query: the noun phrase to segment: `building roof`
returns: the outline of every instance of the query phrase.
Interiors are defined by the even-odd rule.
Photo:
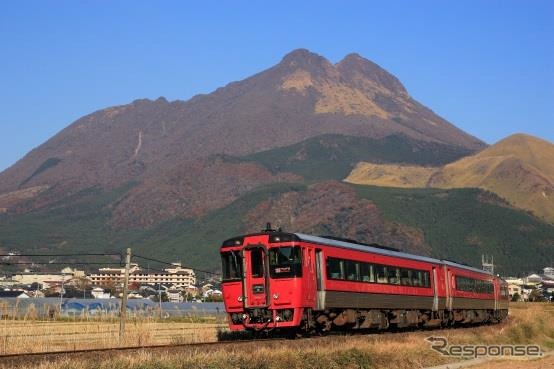
[[[15,298],[19,297],[23,295],[28,296],[24,291],[0,291],[0,298]]]

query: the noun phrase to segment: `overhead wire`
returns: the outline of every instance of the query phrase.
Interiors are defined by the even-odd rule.
[[[141,255],[135,254],[131,256],[138,258],[163,264],[171,266],[175,264],[170,262],[169,262],[158,259],[147,257]],[[220,273],[213,272],[191,267],[183,266],[185,268],[192,269],[192,270],[212,275],[220,276],[222,274]]]

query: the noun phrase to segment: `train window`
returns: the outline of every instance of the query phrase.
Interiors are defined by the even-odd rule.
[[[242,258],[239,251],[232,251],[230,252],[225,252],[221,254],[222,261],[223,281],[228,281],[242,279]]]
[[[423,285],[423,272],[421,271],[416,270],[412,271],[412,285],[418,287],[422,287]]]
[[[456,276],[455,281],[456,279],[456,289],[460,291],[468,292],[481,293],[492,294],[494,291],[494,287],[491,281],[488,281],[459,276]]]
[[[375,282],[373,270],[373,265],[366,263],[362,263],[359,265],[360,269],[360,275],[361,281],[366,282],[373,283]]]
[[[298,277],[302,276],[302,268],[301,247],[279,247],[269,249],[269,258],[270,274],[272,278],[281,278]]]
[[[255,248],[250,251],[250,259],[251,271],[252,277],[257,278],[263,277],[264,262],[263,261],[264,257],[263,250],[260,248]]]
[[[345,260],[344,263],[344,268],[345,272],[346,280],[353,281],[357,281],[359,280],[358,263],[349,260]]]
[[[345,279],[344,276],[344,272],[342,260],[337,259],[333,258],[327,258],[327,277],[330,279]]]
[[[385,266],[381,265],[375,265],[375,271],[376,279],[377,283],[388,283],[387,269]]]
[[[388,267],[388,278],[389,284],[400,284],[400,269],[398,268],[392,267]]]
[[[430,281],[429,272],[425,272],[427,271],[423,272],[423,278],[424,276],[423,285],[424,287],[429,288],[430,286]]]
[[[408,269],[402,268],[400,268],[400,284],[406,286],[411,286],[412,284],[412,271]]]
[[[327,278],[332,279],[354,281],[359,281],[369,283],[391,284],[409,286],[430,288],[430,272],[424,271],[377,264],[373,264],[361,262],[357,262],[352,260],[345,260],[329,257],[326,262],[327,270]]]

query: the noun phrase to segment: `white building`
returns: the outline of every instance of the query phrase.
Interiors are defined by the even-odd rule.
[[[129,276],[129,283],[142,285],[147,284],[153,285],[158,284],[170,284],[180,288],[185,288],[196,285],[196,277],[194,271],[188,268],[183,268],[180,263],[172,263],[171,267],[164,269],[164,272],[146,272],[136,264],[131,264]],[[120,285],[124,282],[125,268],[100,268],[98,274],[92,274],[88,276],[93,285],[102,286],[113,284]]]
[[[107,299],[111,298],[111,296],[109,292],[105,292],[103,288],[99,287],[96,287],[92,289],[91,294],[94,297],[92,298],[101,299]]]
[[[542,282],[542,277],[541,277],[537,274],[531,274],[524,279],[524,282],[527,284],[537,284]]]
[[[550,279],[554,279],[554,267],[546,267],[544,268],[543,269],[543,273],[546,277]]]
[[[169,302],[182,302],[184,299],[182,293],[183,292],[179,289],[171,288],[166,291],[166,292],[168,299]]]
[[[36,283],[40,284],[44,290],[53,286],[60,285],[63,283],[67,283],[70,280],[76,277],[80,277],[84,276],[84,271],[69,268],[65,268],[59,273],[40,273],[34,272],[27,270],[23,272],[18,273],[11,276],[11,281],[16,284],[29,285]]]

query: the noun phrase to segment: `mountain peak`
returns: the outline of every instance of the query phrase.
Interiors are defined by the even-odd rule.
[[[553,144],[545,140],[528,134],[522,133],[516,133],[509,136],[508,136],[497,143],[497,145],[499,144],[514,143],[522,143],[524,142],[538,144],[551,144],[549,145]]]
[[[332,73],[334,70],[334,66],[324,57],[318,54],[305,49],[296,49],[285,55],[280,64],[286,68],[292,70],[302,69],[315,74],[323,74]]]
[[[286,63],[289,62],[329,62],[324,57],[307,49],[303,48],[299,48],[291,51],[284,56],[282,61]]]
[[[361,76],[375,82],[393,92],[407,94],[406,89],[398,79],[375,63],[367,59],[356,53],[350,53],[343,58],[336,66],[342,75],[348,80],[356,80]]]

